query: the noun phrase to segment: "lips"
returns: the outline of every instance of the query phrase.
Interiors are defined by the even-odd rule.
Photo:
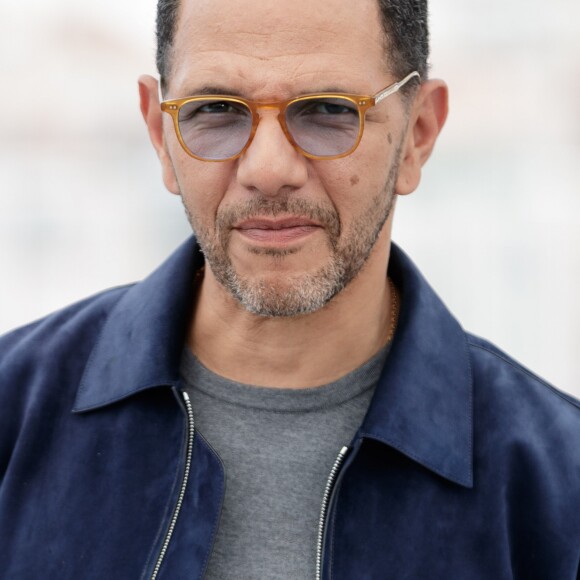
[[[276,243],[280,244],[292,242],[308,235],[321,228],[319,224],[307,218],[301,217],[290,217],[281,219],[256,218],[245,220],[236,225],[233,229],[236,230],[245,237],[257,242]]]
[[[303,227],[321,227],[317,223],[307,218],[299,217],[290,217],[288,218],[278,219],[256,218],[246,220],[235,226],[234,229],[244,230],[249,229],[280,230],[288,228]]]

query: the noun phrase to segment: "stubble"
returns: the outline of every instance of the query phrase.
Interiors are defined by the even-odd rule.
[[[367,261],[392,210],[395,186],[399,165],[397,161],[391,168],[383,188],[345,230],[335,207],[330,204],[319,204],[306,199],[294,197],[292,193],[274,198],[256,197],[248,201],[218,210],[213,231],[200,223],[184,204],[188,218],[214,277],[247,311],[262,317],[293,317],[314,312],[324,307],[358,275]],[[275,217],[279,215],[303,216],[324,226],[330,257],[317,271],[291,276],[281,276],[278,280],[256,277],[246,277],[237,272],[230,259],[228,249],[233,226],[247,219],[261,217]],[[249,251],[281,261],[298,250],[294,249],[258,248],[254,247]],[[398,150],[393,158],[398,161],[400,156]]]

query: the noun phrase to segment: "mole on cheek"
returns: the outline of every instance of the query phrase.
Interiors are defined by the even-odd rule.
[[[350,184],[353,186],[357,185],[359,183],[360,179],[357,174],[350,177]]]
[[[391,145],[393,141],[392,136],[389,132],[388,137],[388,141],[390,145]]]

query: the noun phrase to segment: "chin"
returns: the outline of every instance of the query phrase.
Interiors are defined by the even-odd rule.
[[[231,294],[245,309],[254,314],[267,317],[293,317],[312,313],[321,309],[337,294],[345,287],[345,281],[340,270],[332,263],[312,273],[308,272],[290,274],[286,273],[274,272],[264,275],[246,277],[236,274],[226,280],[224,285]]]

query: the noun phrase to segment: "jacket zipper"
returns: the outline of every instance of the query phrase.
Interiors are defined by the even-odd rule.
[[[188,439],[186,453],[186,462],[181,486],[176,506],[175,506],[171,521],[150,580],[156,580],[170,543],[183,503],[188,482],[191,466],[195,428],[193,411],[190,399],[186,392],[181,393],[184,400],[186,411],[186,416],[188,435]]]
[[[318,530],[317,552],[316,563],[316,580],[322,580],[322,565],[325,535],[326,522],[331,498],[335,483],[341,467],[350,448],[344,446],[340,451],[338,456],[335,461],[329,476],[327,482],[324,492],[320,515]]]

